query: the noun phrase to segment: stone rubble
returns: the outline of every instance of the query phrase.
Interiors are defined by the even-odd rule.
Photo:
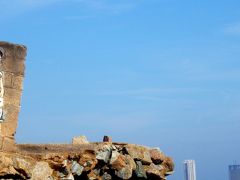
[[[87,136],[82,135],[84,136],[73,137],[72,140],[72,144],[76,144],[74,145],[81,144],[88,144],[89,143],[86,137]]]
[[[158,149],[152,149],[147,147],[130,144],[121,144],[104,142],[102,143],[92,143],[95,150],[91,149],[81,150],[74,152],[66,152],[48,153],[44,154],[38,153],[34,154],[28,153],[20,153],[20,151],[14,153],[0,152],[0,179],[19,179],[48,180],[53,180],[57,179],[64,180],[84,179],[89,180],[115,180],[122,179],[126,180],[131,179],[154,179],[165,180],[167,176],[173,174],[174,166],[172,159],[166,156]]]

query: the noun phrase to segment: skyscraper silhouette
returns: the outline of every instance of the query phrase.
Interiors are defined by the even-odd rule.
[[[240,165],[229,165],[229,180],[240,180]]]
[[[193,160],[185,160],[184,163],[184,172],[185,180],[196,180],[196,172],[195,161]]]

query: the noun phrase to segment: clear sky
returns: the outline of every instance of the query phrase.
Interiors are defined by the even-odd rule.
[[[114,141],[134,143],[155,147],[159,147],[168,155],[174,158],[176,165],[176,172],[169,180],[183,180],[183,159],[196,159],[198,180],[228,180],[227,166],[236,161],[240,163],[240,65],[240,0],[203,0],[199,1],[183,0],[51,0],[0,0],[0,39],[26,45],[28,49],[22,106],[16,140],[20,143],[69,143],[74,135],[86,135],[90,141],[101,141],[104,134],[112,136]]]

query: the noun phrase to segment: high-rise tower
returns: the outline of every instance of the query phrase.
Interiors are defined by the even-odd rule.
[[[184,172],[185,180],[196,180],[196,172],[195,161],[193,160],[185,160],[184,163]]]
[[[229,165],[229,180],[240,180],[240,165]]]

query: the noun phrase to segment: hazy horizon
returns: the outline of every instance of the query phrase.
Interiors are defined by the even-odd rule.
[[[101,141],[104,134],[112,137],[114,141],[141,144],[152,147],[159,147],[167,155],[173,157],[176,167],[174,175],[170,176],[168,180],[178,180],[183,179],[183,161],[187,159],[194,159],[196,163],[197,180],[228,180],[228,165],[236,162],[240,164],[239,154],[240,102],[240,2],[236,0],[230,1],[210,1],[204,0],[197,2],[185,0],[181,1],[173,0],[70,0],[0,0],[1,12],[0,40],[12,42],[26,45],[28,49],[24,86],[19,123],[16,136],[18,143],[70,143],[73,136],[84,135],[91,141]]]

